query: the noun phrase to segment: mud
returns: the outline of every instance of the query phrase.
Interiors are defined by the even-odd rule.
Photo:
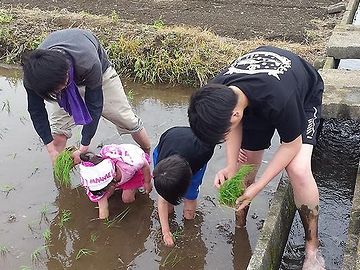
[[[120,0],[70,0],[66,1],[56,0],[2,0],[0,6],[11,6],[21,5],[31,8],[36,7],[46,10],[60,9],[65,8],[70,11],[78,12],[85,11],[90,13],[110,15],[116,12],[120,18],[140,23],[151,24],[160,20],[169,25],[183,25],[196,26],[213,31],[221,36],[243,39],[262,37],[270,39],[281,39],[302,42],[306,41],[306,30],[315,28],[311,20],[322,20],[328,17],[327,6],[340,2],[336,0],[311,0],[297,1],[283,0],[279,1],[275,0],[251,0],[237,1],[215,0],[145,0],[136,1]]]
[[[16,70],[0,70],[0,105],[7,104],[0,113],[0,147],[2,154],[0,158],[0,247],[9,250],[0,256],[0,269],[9,270],[26,266],[32,269],[219,269],[245,269],[251,256],[251,250],[255,247],[259,231],[258,222],[265,219],[269,204],[277,185],[276,179],[253,201],[249,212],[247,229],[235,229],[235,216],[232,209],[220,207],[217,201],[217,193],[212,184],[215,172],[223,167],[225,163],[224,148],[217,147],[213,158],[209,164],[200,193],[197,215],[194,221],[183,222],[181,206],[175,208],[175,214],[170,223],[173,231],[178,237],[174,249],[165,247],[162,240],[160,227],[155,207],[156,191],[151,192],[150,197],[139,194],[135,203],[128,205],[122,204],[119,193],[110,198],[110,219],[123,213],[122,220],[109,225],[92,219],[97,217],[96,204],[90,202],[80,185],[78,174],[72,175],[72,188],[59,187],[53,178],[52,169],[48,156],[33,128],[26,109],[26,98],[21,79]],[[187,125],[186,111],[189,97],[193,90],[159,85],[141,85],[126,81],[125,90],[132,92],[132,104],[136,112],[144,121],[154,147],[163,131],[174,125]],[[119,137],[114,127],[108,121],[102,120],[92,145],[93,152],[98,146],[108,143],[132,142],[130,136]],[[63,210],[71,210],[71,219],[62,225],[61,218]],[[275,149],[279,139],[274,137],[274,146],[266,154],[264,166]],[[78,129],[74,133],[71,144],[75,144],[80,138]],[[46,240],[45,233],[49,229],[51,233],[51,240]],[[81,249],[87,251],[88,255],[79,253]]]

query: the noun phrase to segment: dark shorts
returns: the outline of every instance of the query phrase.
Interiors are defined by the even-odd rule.
[[[204,176],[206,170],[207,164],[206,164],[192,176],[191,182],[184,196],[185,199],[192,200],[196,200],[198,196],[200,189],[200,185],[202,184],[202,180]],[[158,151],[157,146],[154,150],[153,155],[153,159],[154,167],[157,165],[158,161]]]
[[[251,110],[247,110],[244,115],[243,131],[242,148],[247,150],[254,151],[263,150],[269,148],[271,144],[271,140],[275,131],[275,127],[266,119],[258,116],[254,114]],[[322,94],[323,85],[321,84],[317,87],[322,87],[321,89],[316,90],[317,95],[313,97],[305,103],[304,107],[306,120],[306,128],[302,135],[302,140],[303,144],[315,145],[320,131],[320,122],[322,110]]]

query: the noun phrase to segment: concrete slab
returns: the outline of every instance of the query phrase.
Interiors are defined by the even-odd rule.
[[[344,12],[342,20],[340,24],[342,25],[351,24],[352,24],[354,17],[354,16],[359,5],[359,0],[349,0],[349,1],[346,7],[346,11]]]
[[[286,245],[289,234],[296,209],[293,199],[292,189],[287,176],[286,173],[283,173],[278,188],[272,201],[269,212],[257,242],[255,249],[248,265],[247,270],[272,270],[279,269],[284,249]]]
[[[350,220],[348,232],[348,240],[344,251],[343,264],[342,269],[347,270],[360,269],[360,171],[358,170],[357,178],[354,193],[352,204],[352,209],[350,215]],[[359,168],[360,170],[360,163]]]
[[[360,26],[356,25],[339,25],[335,27],[335,28],[327,44],[327,56],[331,56],[337,59],[360,59]]]
[[[339,118],[356,119],[360,119],[360,71],[354,71],[331,69],[318,70],[324,81],[325,86],[323,98],[323,118]]]

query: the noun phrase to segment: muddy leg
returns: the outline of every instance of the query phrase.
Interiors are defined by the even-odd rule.
[[[195,218],[196,209],[197,205],[197,200],[191,200],[185,199],[184,202],[184,207],[183,214],[185,219],[190,220]]]
[[[60,134],[56,134],[54,135],[53,136],[53,143],[56,149],[59,153],[61,152],[65,149],[67,141],[67,137],[64,135]]]
[[[311,170],[311,158],[313,145],[303,144],[299,152],[287,167],[286,169],[289,175],[293,190],[295,203],[299,212],[303,224],[305,235],[305,259],[303,269],[309,270],[311,269],[316,270],[325,269],[323,259],[318,251],[319,244],[318,231],[319,201],[319,194],[317,186]]]

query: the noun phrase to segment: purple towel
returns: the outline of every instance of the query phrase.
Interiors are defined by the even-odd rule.
[[[74,70],[73,65],[70,65],[70,69],[69,73],[68,84],[65,90],[61,91],[60,95],[57,97],[57,101],[60,107],[61,107],[72,116],[76,125],[84,125],[89,124],[92,120],[91,116],[88,110],[84,101],[79,93],[78,88],[74,80]]]

